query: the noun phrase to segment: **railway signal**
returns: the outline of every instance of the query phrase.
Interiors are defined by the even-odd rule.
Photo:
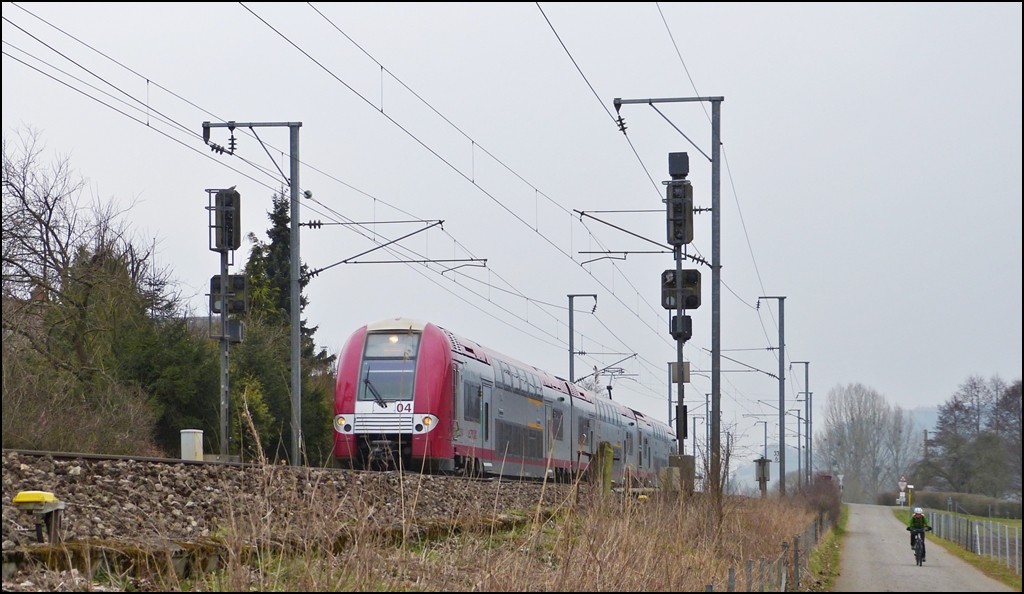
[[[667,242],[672,246],[675,263],[675,270],[666,270],[661,274],[662,302],[663,307],[673,312],[669,318],[669,333],[676,342],[677,365],[682,368],[683,361],[682,352],[683,344],[692,337],[692,318],[684,313],[686,309],[694,309],[700,305],[700,273],[695,270],[683,270],[681,266],[684,258],[683,246],[693,241],[693,190],[691,182],[686,179],[689,173],[688,153],[679,152],[668,154],[670,180],[666,182],[666,206]],[[683,383],[679,382],[677,400],[678,405],[676,435],[680,445],[687,438]],[[694,478],[690,470],[687,477],[681,477],[684,484],[692,485]],[[693,460],[686,464],[679,464],[680,469],[693,469]]]
[[[670,333],[673,338],[678,341],[685,342],[689,340],[692,336],[692,318],[688,315],[673,315],[671,319]]]
[[[662,304],[665,309],[673,310],[678,309],[677,296],[681,287],[682,309],[697,309],[701,303],[701,275],[698,269],[684,269],[680,271],[670,269],[664,271],[661,276],[662,296]]]
[[[223,190],[218,190],[215,196],[216,228],[216,239],[215,243],[218,251],[237,250],[240,246],[241,238],[240,193],[232,188]]]
[[[221,291],[221,275],[215,275],[210,278],[210,310],[214,313],[222,313],[222,298],[227,304],[227,314],[242,314],[248,309],[247,280],[246,275],[229,275],[226,295]]]
[[[670,245],[677,246],[691,243],[693,239],[693,191],[692,184],[685,177],[688,173],[688,158],[687,153],[670,153],[669,170],[673,179],[667,183],[666,205],[667,209],[667,240]]]

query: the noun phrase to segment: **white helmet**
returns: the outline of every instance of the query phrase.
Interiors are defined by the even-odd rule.
[[[914,513],[917,514],[923,514],[923,510],[921,507],[917,507],[914,509]]]

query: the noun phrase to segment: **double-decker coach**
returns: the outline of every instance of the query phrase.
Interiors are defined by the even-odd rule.
[[[538,477],[567,480],[586,469],[603,441],[613,448],[613,476],[620,481],[627,471],[642,483],[653,484],[676,446],[670,427],[605,397],[593,394],[563,379],[490,350],[435,325],[402,318],[372,323],[356,331],[347,341],[340,355],[335,400],[335,458],[343,465],[358,468],[396,468],[487,475]]]

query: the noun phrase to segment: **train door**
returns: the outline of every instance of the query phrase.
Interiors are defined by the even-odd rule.
[[[482,389],[479,375],[467,366],[463,369],[461,385],[461,393],[457,398],[458,411],[456,413],[457,424],[460,428],[458,444],[478,449],[481,430],[482,412]]]
[[[452,397],[449,428],[449,439],[458,440],[461,436],[461,429],[459,424],[461,405],[460,407],[461,396],[463,392],[461,366],[460,361],[453,362],[452,389]]]
[[[555,425],[553,417],[552,407],[551,403],[545,401],[544,432],[545,437],[543,445],[544,449],[544,458],[547,468],[553,468],[554,466],[550,459],[554,457],[555,441]]]
[[[479,435],[479,443],[481,448],[486,451],[493,451],[493,423],[492,382],[481,379],[481,425]],[[492,463],[488,461],[484,461],[484,468],[489,473],[492,469]]]
[[[597,450],[594,441],[594,430],[595,420],[593,415],[589,414],[581,415],[579,420],[578,447],[578,451],[582,456],[584,463],[590,460]]]

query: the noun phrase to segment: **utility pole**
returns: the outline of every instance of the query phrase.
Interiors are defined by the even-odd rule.
[[[678,425],[679,419],[674,417],[675,411],[673,397],[673,382],[674,384],[673,374],[674,362],[667,362],[668,376],[668,414],[669,426],[673,428],[673,421],[676,421],[677,436],[678,434]],[[680,444],[680,448],[682,448],[682,444]]]
[[[802,422],[799,408],[795,409],[791,409],[787,412],[797,412],[797,460],[798,464],[797,485],[798,490],[800,489],[803,483],[802,482],[803,473],[802,468],[801,443],[801,430],[800,426]]]
[[[692,449],[692,453],[696,461],[697,446],[696,433],[697,419],[705,419],[705,425],[707,425],[706,416],[702,415],[694,415],[691,417],[693,420],[693,426]]]
[[[597,294],[568,294],[569,306],[569,379],[570,383],[575,383],[574,370],[574,360],[575,356],[574,345],[574,316],[573,301],[575,297],[591,297],[595,300],[592,312],[596,311],[597,299]]]
[[[301,466],[302,460],[300,456],[302,439],[301,428],[301,370],[300,291],[301,261],[300,257],[299,168],[299,130],[302,122],[234,122],[216,123],[207,121],[202,124],[204,140],[213,150],[223,153],[223,148],[209,142],[211,128],[228,128],[232,131],[236,128],[279,127],[288,127],[290,144],[290,186],[290,268],[291,378],[291,464]],[[229,152],[234,153],[234,145]]]
[[[785,496],[785,476],[786,471],[785,462],[785,370],[784,362],[785,358],[784,323],[784,304],[785,296],[761,296],[760,299],[777,299],[779,306],[779,343],[778,347],[779,363],[779,372],[778,376],[779,386],[779,452],[779,473],[780,495]]]
[[[809,361],[793,361],[792,364],[803,364],[805,367],[805,381],[803,394],[805,395],[805,413],[804,417],[805,429],[805,458],[806,462],[805,467],[806,471],[804,481],[804,485],[810,485],[813,479],[811,448],[811,442],[812,430],[811,425],[812,397],[809,388]]]
[[[712,288],[711,292],[712,304],[712,410],[708,412],[711,416],[711,441],[710,452],[711,482],[715,489],[720,484],[721,464],[720,424],[721,324],[720,274],[721,268],[720,232],[721,224],[720,193],[720,148],[721,144],[720,123],[721,104],[724,100],[723,96],[634,99],[615,98],[613,102],[617,115],[622,105],[631,104],[646,104],[684,102],[711,102],[711,160],[712,259]],[[625,132],[625,125],[621,115],[618,121],[621,129]]]

